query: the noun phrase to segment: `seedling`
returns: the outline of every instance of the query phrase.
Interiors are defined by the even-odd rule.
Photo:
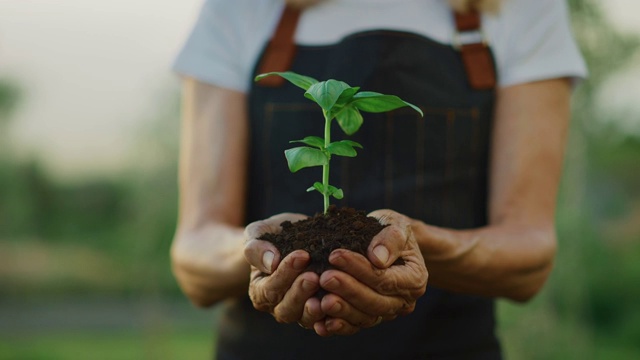
[[[325,120],[324,139],[316,136],[308,136],[303,139],[290,141],[292,143],[302,143],[307,145],[286,150],[285,154],[290,171],[294,173],[303,168],[322,166],[322,182],[315,182],[307,191],[319,191],[324,197],[324,211],[326,215],[331,196],[341,200],[344,196],[343,190],[329,184],[330,159],[332,155],[354,157],[358,154],[355,148],[362,148],[361,144],[348,140],[331,142],[331,120],[336,119],[340,127],[348,136],[357,132],[363,123],[363,118],[361,111],[373,113],[381,113],[408,106],[414,109],[423,117],[422,111],[418,107],[403,100],[396,96],[366,91],[359,92],[360,87],[352,87],[344,82],[332,79],[321,82],[313,78],[292,72],[272,72],[258,75],[254,81],[258,81],[269,76],[280,76],[305,91],[304,96],[321,107]]]

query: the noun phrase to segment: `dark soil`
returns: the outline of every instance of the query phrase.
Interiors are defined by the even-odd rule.
[[[358,211],[352,208],[338,208],[331,204],[326,215],[319,213],[310,218],[293,223],[286,221],[281,224],[282,232],[278,234],[265,233],[259,239],[272,242],[278,249],[283,258],[294,250],[301,249],[307,251],[311,257],[311,261],[308,270],[313,271],[320,274],[331,267],[328,261],[329,256],[332,251],[339,248],[355,251],[366,256],[367,249],[373,237],[381,231],[386,225],[382,225],[376,218],[366,216],[365,211]]]

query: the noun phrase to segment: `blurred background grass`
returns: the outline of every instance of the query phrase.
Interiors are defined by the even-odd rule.
[[[20,78],[5,74],[0,79],[0,359],[210,359],[216,311],[194,310],[182,296],[170,272],[168,253],[176,219],[176,174],[178,119],[178,92],[172,87],[158,102],[160,109],[137,130],[135,152],[145,155],[146,162],[135,161],[118,171],[80,176],[61,176],[44,164],[42,153],[24,154],[10,137],[12,123],[31,94],[23,89]],[[590,78],[579,86],[574,97],[574,116],[558,212],[559,252],[556,268],[544,291],[525,307],[502,301],[499,305],[500,330],[506,353],[510,359],[640,359],[640,173],[640,116],[629,109],[603,106],[601,93],[619,73],[639,62],[640,39],[613,26],[603,12],[604,0],[571,0],[574,31],[590,67]]]

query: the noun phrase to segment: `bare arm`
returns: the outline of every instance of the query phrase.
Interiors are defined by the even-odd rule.
[[[249,267],[243,256],[244,239],[242,223],[244,218],[247,148],[247,129],[246,96],[241,93],[207,84],[188,78],[183,83],[183,105],[179,173],[179,190],[180,194],[178,228],[171,249],[173,271],[182,289],[195,305],[208,306],[227,297],[246,294],[249,278]]]
[[[418,221],[413,221],[413,229],[429,270],[431,284],[451,290],[481,295],[506,297],[519,301],[528,300],[540,290],[551,270],[556,250],[555,217],[556,198],[561,172],[569,118],[570,88],[568,80],[558,79],[514,86],[499,90],[491,152],[489,214],[489,225],[478,229],[459,231],[433,227]]]

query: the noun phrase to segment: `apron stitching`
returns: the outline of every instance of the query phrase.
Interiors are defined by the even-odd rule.
[[[416,125],[417,130],[416,133],[416,188],[417,189],[415,199],[415,213],[421,216],[426,215],[422,213],[424,192],[423,192],[425,172],[425,130],[427,118],[416,117],[417,124]]]
[[[341,162],[341,188],[346,195],[349,191],[349,168],[347,158],[342,157],[340,160]],[[346,196],[341,200],[344,207],[348,206],[348,196]]]
[[[268,211],[267,205],[271,203],[272,187],[273,183],[270,168],[271,161],[269,151],[270,143],[269,139],[271,135],[273,116],[276,106],[272,103],[267,103],[265,106],[265,126],[263,134],[263,149],[264,161],[263,174],[265,181],[265,187],[263,190],[264,203],[263,201],[263,214]]]
[[[446,132],[445,159],[446,163],[445,168],[445,186],[443,206],[445,207],[444,215],[448,225],[451,226],[454,217],[451,209],[454,208],[451,203],[452,199],[450,194],[451,190],[451,184],[453,176],[453,162],[454,158],[453,149],[453,145],[455,114],[455,110],[449,109],[447,113],[446,124],[447,131]]]
[[[393,179],[393,113],[389,111],[386,115],[386,147],[385,151],[386,155],[385,184],[385,208],[392,208]]]
[[[471,141],[471,157],[473,160],[469,169],[470,172],[469,177],[476,178],[475,174],[477,174],[478,170],[476,166],[478,157],[479,139],[480,134],[479,127],[479,120],[480,116],[478,107],[474,107],[471,111],[471,116],[473,129],[473,133]],[[477,203],[477,186],[471,186],[469,205],[475,207]],[[475,219],[469,219],[470,223],[469,224],[471,227],[475,223]]]

